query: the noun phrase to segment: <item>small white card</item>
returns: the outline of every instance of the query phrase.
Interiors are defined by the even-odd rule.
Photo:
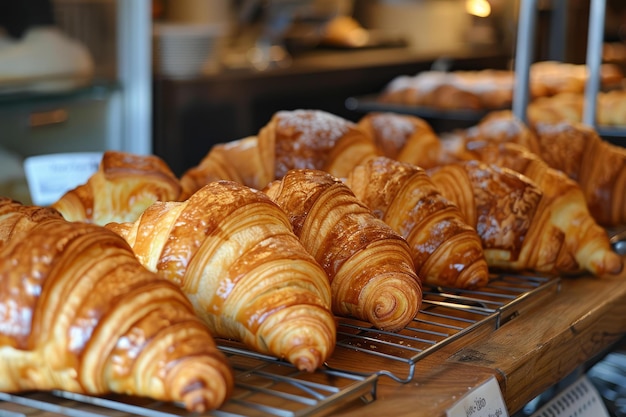
[[[588,376],[584,375],[553,398],[530,417],[567,417],[571,416],[584,417],[609,417],[610,415],[605,407],[603,399],[595,387],[587,377]]]
[[[498,383],[495,377],[493,377],[478,387],[474,389],[447,411],[447,417],[508,417],[509,415]]]
[[[102,158],[102,152],[78,152],[76,153],[66,153],[39,155],[29,157],[24,160],[24,168],[29,190],[33,204],[43,206],[47,206],[55,202],[68,191],[86,182],[92,174],[96,172]]]

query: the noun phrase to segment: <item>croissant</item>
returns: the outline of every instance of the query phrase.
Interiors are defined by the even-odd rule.
[[[585,105],[585,96],[581,93],[569,93],[565,92],[549,97],[544,97],[534,100],[528,105],[527,112],[527,116],[531,125],[539,123],[559,123],[565,121],[569,121],[575,123],[582,123]],[[599,126],[626,126],[626,91],[622,89],[617,89],[608,91],[600,91],[597,95],[595,120]]]
[[[422,299],[421,284],[416,274],[408,245],[404,239],[378,218],[361,202],[343,182],[329,174],[318,170],[303,169],[290,171],[280,180],[273,181],[264,191],[289,215],[294,232],[306,248],[326,271],[331,283],[332,311],[338,315],[352,317],[367,321],[382,329],[393,331],[402,329],[417,316]]]
[[[601,139],[595,130],[582,124],[565,122],[557,124],[538,124],[534,126],[539,142],[541,158],[550,166],[563,172],[578,183],[582,189],[591,213],[598,222],[606,226],[617,226],[626,224],[626,148],[614,145]]]
[[[383,156],[399,161],[415,165],[425,169],[456,161],[461,157],[457,153],[461,150],[446,150],[446,143],[441,141],[430,125],[423,119],[413,115],[388,112],[371,112],[362,117],[358,122],[358,126],[371,137]]]
[[[459,209],[442,195],[423,169],[413,165],[396,161],[385,157],[377,157],[357,166],[349,173],[346,182],[360,200],[394,230],[406,239],[411,249],[416,270],[419,277],[427,284],[469,288],[480,287],[488,282],[488,268],[477,232],[465,222]]]
[[[190,303],[179,288],[144,268],[137,260],[128,244],[118,235],[98,225],[67,221],[54,209],[23,205],[6,198],[0,198],[0,343],[0,391],[13,392],[56,389],[95,395],[117,393],[183,403],[189,411],[200,412],[220,407],[233,391],[233,373],[224,355],[217,349],[213,338],[204,324],[196,316]]]
[[[611,250],[605,231],[599,227],[588,213],[582,196],[572,181],[568,190],[561,186],[559,194],[541,191],[569,180],[563,175],[550,175],[544,172],[543,177],[537,184],[515,171],[475,161],[452,164],[429,170],[429,175],[445,196],[457,204],[470,224],[475,226],[481,237],[487,261],[490,266],[513,270],[529,270],[554,273],[573,273],[585,269],[597,274],[621,272],[621,258]],[[474,202],[468,200],[465,192],[458,200],[455,194],[460,188],[472,190]]]
[[[181,193],[181,186],[178,179],[162,159],[153,155],[141,155],[118,151],[106,151],[103,156],[97,171],[89,178],[87,182],[67,192],[58,200],[51,205],[61,213],[66,220],[93,223],[99,225],[104,225],[113,221],[118,222],[133,221],[151,204],[156,201],[164,201],[177,200]]]
[[[456,138],[449,137],[445,139],[466,142],[479,141],[510,142],[522,145],[540,157],[552,168],[563,171],[580,185],[591,214],[599,224],[608,227],[618,226],[626,223],[626,149],[611,144],[601,139],[594,129],[578,123],[562,122],[557,124],[541,123],[534,125],[532,131],[509,112],[499,112],[488,117],[477,126],[457,134]],[[464,144],[465,150],[470,145]]]
[[[322,110],[300,110],[276,112],[267,124],[260,129],[257,135],[229,143],[214,146],[199,164],[187,170],[181,177],[185,196],[190,195],[209,182],[218,179],[235,181],[256,189],[261,190],[273,180],[282,178],[290,169],[314,169],[326,171],[340,178],[345,177],[351,168],[366,159],[378,155],[378,150],[370,138],[353,122]]]
[[[147,208],[135,222],[111,223],[106,226],[126,239],[143,265],[181,287],[194,306],[196,312],[209,327],[213,334],[218,337],[238,340],[254,350],[288,360],[300,370],[312,371],[319,367],[333,351],[336,337],[336,322],[331,310],[330,284],[323,269],[306,250],[293,232],[286,214],[262,192],[231,181],[220,180],[207,184],[183,202],[157,202]]]
[[[379,154],[377,148],[368,136],[354,123],[333,114],[318,110],[296,110],[292,111],[280,111],[274,114],[271,120],[258,132],[258,145],[265,172],[273,179],[281,179],[290,169],[315,169],[325,171],[339,178],[345,178],[352,168],[362,162]]]

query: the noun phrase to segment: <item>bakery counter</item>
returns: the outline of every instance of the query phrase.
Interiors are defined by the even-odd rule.
[[[511,54],[498,51],[480,51],[464,50],[439,55],[418,53],[408,48],[385,48],[380,49],[349,51],[329,50],[311,52],[295,56],[290,67],[259,71],[244,69],[230,70],[192,79],[155,78],[153,87],[154,113],[153,139],[154,153],[165,159],[175,172],[179,174],[185,169],[198,163],[201,156],[205,155],[213,144],[235,140],[256,133],[271,117],[276,111],[300,108],[313,108],[327,111],[348,119],[356,119],[360,114],[345,107],[346,98],[379,92],[393,77],[404,74],[411,74],[430,69],[437,60],[448,62],[451,69],[507,68]]]
[[[378,383],[377,400],[367,405],[351,405],[335,415],[361,417],[385,415],[406,416],[446,416],[446,411],[471,391],[494,376],[497,380],[510,415],[518,411],[531,400],[578,369],[584,366],[618,342],[626,332],[626,271],[619,276],[598,278],[585,276],[561,279],[559,293],[543,300],[485,337],[466,344],[447,347],[417,363],[415,377],[407,384],[398,384],[381,377]]]
[[[258,408],[262,401],[254,397],[259,395],[264,398],[297,375],[278,365],[247,357],[232,355],[231,359],[243,384],[257,387],[250,396],[241,391],[233,405],[241,408],[226,408],[213,415],[329,415],[347,417],[363,417],[387,415],[402,416],[446,417],[449,409],[487,382],[499,385],[502,397],[511,416],[533,399],[576,371],[584,370],[622,340],[626,330],[626,270],[617,276],[599,278],[586,276],[557,279],[556,286],[520,305],[495,330],[484,327],[470,332],[416,361],[413,375],[402,383],[380,372],[377,376],[368,372],[372,369],[396,371],[387,359],[370,356],[366,361],[354,350],[338,349],[329,362],[331,367],[363,371],[362,380],[355,371],[353,381],[347,381],[345,372],[322,371],[327,375],[318,374],[296,381],[298,395],[292,396],[293,392],[269,400],[268,409]],[[146,399],[133,398],[113,403],[105,398],[87,402],[70,394],[53,397],[44,393],[8,399],[0,392],[0,410],[44,417],[80,415],[84,412],[96,413],[89,415],[129,417],[135,415],[172,417],[186,415],[181,409]],[[305,400],[299,413],[286,404],[289,400],[306,398],[301,392],[314,393],[318,403],[312,407]],[[255,403],[252,414],[240,411],[247,402]],[[227,355],[236,351],[225,345]]]

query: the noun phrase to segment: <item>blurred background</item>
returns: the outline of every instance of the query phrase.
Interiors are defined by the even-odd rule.
[[[98,151],[111,148],[161,155],[177,174],[197,163],[213,144],[234,140],[256,133],[278,109],[320,108],[350,119],[358,119],[362,113],[346,105],[348,99],[379,93],[394,77],[436,69],[444,71],[513,68],[518,24],[519,0],[239,0],[56,0],[44,1],[3,2],[36,8],[40,14],[2,10],[4,26],[20,23],[23,30],[18,35],[0,31],[0,144],[1,156],[15,163],[4,178],[19,176],[20,158],[53,152]],[[534,60],[555,60],[579,64],[585,62],[590,1],[579,0],[539,0],[536,32],[527,35],[534,45]],[[624,0],[606,1],[603,60],[625,66],[626,13]],[[429,119],[437,131],[444,131],[476,121],[441,117]]]

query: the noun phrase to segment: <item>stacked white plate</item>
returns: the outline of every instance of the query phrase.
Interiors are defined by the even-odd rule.
[[[223,32],[223,26],[216,24],[188,24],[169,23],[165,24],[155,24],[153,30],[153,63],[155,72],[161,75],[174,78],[192,78],[199,75],[216,66],[218,62],[218,44]]]

